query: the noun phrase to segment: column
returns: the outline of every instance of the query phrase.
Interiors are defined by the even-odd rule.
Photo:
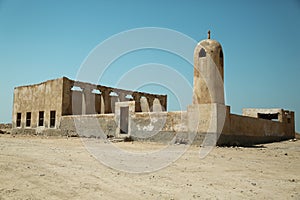
[[[103,99],[104,103],[103,101],[104,107],[104,113],[107,114],[105,113],[109,113],[113,112],[111,110],[111,101],[110,94],[111,90],[107,89],[101,90],[102,92]]]
[[[141,108],[140,101],[141,95],[139,93],[135,92],[132,94],[132,96],[135,102],[135,112],[141,112]]]

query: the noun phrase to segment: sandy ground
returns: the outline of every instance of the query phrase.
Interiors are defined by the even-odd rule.
[[[278,143],[268,144],[250,148],[214,148],[204,160],[199,158],[199,147],[192,146],[181,158],[162,169],[154,172],[138,174],[128,173],[116,170],[103,165],[92,155],[87,151],[80,138],[47,138],[28,136],[22,136],[0,135],[0,199],[300,199],[300,141],[287,141]],[[138,151],[157,150],[162,149],[162,145],[150,143],[116,143],[119,148],[134,152]]]

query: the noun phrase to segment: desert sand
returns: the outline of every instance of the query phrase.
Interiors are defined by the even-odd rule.
[[[252,147],[216,147],[203,159],[199,158],[199,147],[195,146],[190,147],[182,157],[164,168],[154,172],[142,173],[129,173],[113,169],[104,165],[87,151],[80,138],[65,138],[33,136],[14,136],[3,133],[0,137],[0,199],[300,199],[300,141],[288,141],[259,145]],[[158,150],[162,148],[162,144],[135,142],[122,142],[114,144],[120,148],[133,152],[137,151]]]

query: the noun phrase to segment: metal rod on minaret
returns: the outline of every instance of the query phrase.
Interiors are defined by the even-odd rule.
[[[210,39],[210,30],[208,30],[208,39]]]

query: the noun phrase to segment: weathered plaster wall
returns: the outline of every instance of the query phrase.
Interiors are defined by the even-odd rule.
[[[223,131],[219,139],[218,144],[233,144],[248,145],[260,143],[279,141],[294,138],[295,134],[294,123],[283,122],[257,118],[232,114],[227,117],[224,127]]]
[[[115,136],[116,131],[117,127],[117,124],[114,119],[114,114],[99,114],[97,115],[86,115],[82,116],[82,115],[63,116],[61,119],[60,130],[62,135],[75,136],[95,137],[99,137],[102,138],[107,135]]]
[[[272,136],[270,135],[277,136],[281,136],[285,135],[285,129],[283,125],[282,127],[282,123],[274,121],[243,116],[232,114],[230,116],[230,135],[236,135],[257,136],[262,136],[260,137],[267,136]]]
[[[143,141],[151,141],[165,143],[170,143],[181,142],[188,143],[189,137],[187,123],[187,111],[178,111],[176,112],[158,112],[136,113],[130,112],[129,120],[130,128],[130,132],[127,136],[131,136],[134,140]],[[95,137],[106,138],[106,135],[117,137],[120,137],[119,130],[119,122],[120,118],[118,117],[119,109],[117,108],[117,114],[84,115],[86,116],[79,115],[77,116],[63,116],[61,122],[60,128],[63,135],[78,135],[88,137]],[[203,134],[196,134],[194,141],[195,144],[201,144],[205,135]],[[124,106],[126,102],[120,102],[117,107]]]
[[[62,101],[63,79],[61,78],[59,79],[51,80],[38,84],[27,86],[16,87],[14,90],[13,115],[12,120],[12,124],[13,128],[16,128],[17,113],[21,113],[21,127],[19,128],[37,128],[41,129],[45,128],[49,128],[50,118],[50,111],[56,111],[56,122],[54,128],[59,126],[60,117],[62,112]],[[44,111],[44,125],[38,128],[38,125],[39,111]],[[31,127],[26,127],[26,113],[31,111]]]
[[[169,141],[171,136],[172,137],[176,136],[176,132],[187,132],[187,112],[181,111],[177,112],[165,112],[143,113],[137,113],[131,117],[131,136],[138,140],[148,140],[157,141],[161,140],[163,142]]]
[[[146,141],[150,141],[164,143],[183,143],[187,144],[192,142],[194,144],[200,145],[203,141],[205,134],[199,133],[197,134],[188,132],[188,111],[175,111],[173,112],[165,112],[143,113],[136,113],[132,118],[131,133],[131,137],[135,140]]]
[[[186,132],[187,130],[186,112],[161,112],[159,113],[136,113],[130,116],[129,118],[131,125],[130,135],[136,138],[144,139],[159,132],[172,132],[176,131],[181,132]],[[64,135],[70,135],[75,134],[78,130],[82,131],[89,130],[90,132],[86,132],[85,136],[88,136],[88,134],[92,134],[94,136],[101,136],[97,133],[100,127],[104,134],[109,135],[118,136],[118,130],[119,118],[116,118],[114,114],[101,114],[99,115],[88,115],[82,116],[78,115],[68,116],[63,116],[61,119],[60,128]]]
[[[134,140],[141,141],[150,141],[164,143],[170,143],[181,142],[188,143],[189,137],[187,130],[187,112],[178,111],[178,112],[143,113],[136,113],[130,116],[130,134],[125,136],[131,136]],[[119,131],[119,122],[114,114],[101,114],[99,115],[93,115],[63,116],[61,122],[60,127],[61,135],[90,137],[105,138],[108,136],[120,137]],[[197,134],[194,139],[194,144],[201,144],[204,138],[205,134]]]

